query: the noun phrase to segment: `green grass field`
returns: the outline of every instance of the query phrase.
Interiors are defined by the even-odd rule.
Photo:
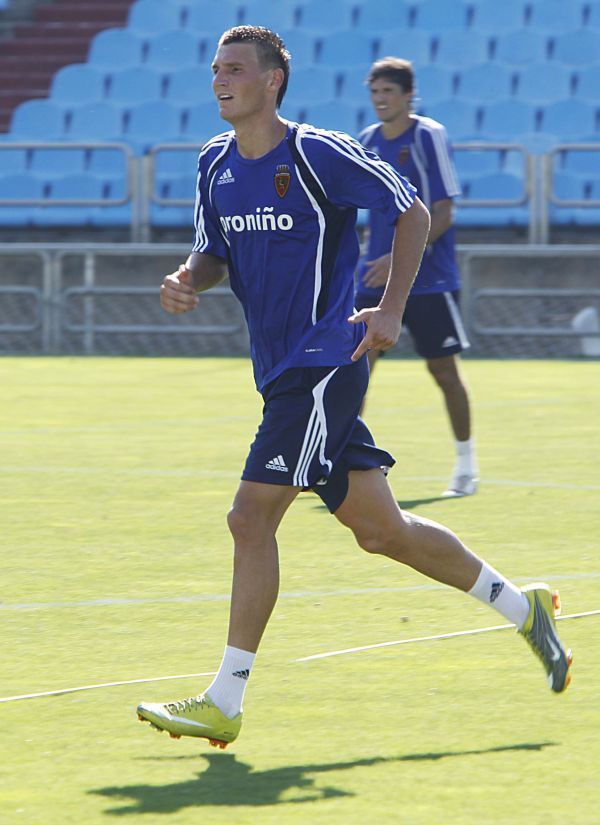
[[[1,659],[0,698],[134,680],[150,681],[1,703],[0,822],[57,825],[106,822],[369,825],[374,822],[416,825],[595,825],[599,810],[600,650],[597,615],[560,622],[559,631],[574,652],[573,684],[563,696],[551,694],[541,665],[512,630],[385,647],[303,662],[297,659],[325,652],[503,624],[503,618],[479,603],[389,561],[364,555],[312,494],[298,498],[280,530],[282,566],[281,594],[246,693],[244,728],[239,740],[222,753],[197,740],[173,740],[136,721],[137,701],[183,698],[203,690],[212,672],[220,661],[226,633],[231,552],[225,517],[261,410],[247,361],[219,359],[0,359],[3,401],[0,416],[2,527]],[[390,479],[401,505],[451,526],[477,552],[520,584],[539,577],[560,588],[565,615],[600,609],[598,544],[600,476],[600,363],[467,361],[465,368],[473,394],[482,483],[478,496],[460,501],[439,499],[453,462],[452,446],[439,395],[420,361],[386,359],[378,366],[366,416],[379,442],[399,459]]]

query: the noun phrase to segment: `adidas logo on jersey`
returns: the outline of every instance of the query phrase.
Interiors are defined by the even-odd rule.
[[[459,343],[457,339],[456,338],[452,336],[448,336],[444,341],[442,345],[442,347],[448,347],[457,345]]]
[[[217,186],[221,185],[235,182],[235,178],[232,174],[230,168],[227,168],[219,177],[217,180]]]
[[[275,457],[266,463],[265,466],[267,469],[279,471],[283,472],[287,472],[288,468],[286,465],[282,455],[280,455]]]

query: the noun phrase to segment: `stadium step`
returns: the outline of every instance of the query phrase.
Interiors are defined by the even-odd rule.
[[[107,28],[124,26],[133,0],[105,0],[101,3],[76,0],[52,0],[36,4],[29,20],[19,20],[12,30],[11,36],[3,40],[0,61],[0,88],[11,92],[0,97],[0,133],[9,131],[14,110],[21,102],[47,96],[53,74],[59,69],[71,63],[84,62],[88,53],[90,42],[95,34]]]

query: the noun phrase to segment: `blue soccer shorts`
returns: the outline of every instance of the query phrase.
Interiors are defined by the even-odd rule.
[[[242,476],[243,480],[313,489],[333,514],[348,495],[348,471],[383,468],[386,473],[396,460],[387,452],[377,447],[369,430],[358,414],[368,383],[369,376],[367,358],[363,357],[356,363],[335,367],[292,368],[285,371],[265,388],[262,394],[264,399],[263,418],[250,449]]]
[[[427,360],[445,357],[459,353],[470,347],[463,324],[459,303],[460,292],[456,291],[416,295],[409,295],[403,318],[403,324],[410,333],[417,354]],[[357,310],[378,305],[380,299],[358,293],[355,300]]]

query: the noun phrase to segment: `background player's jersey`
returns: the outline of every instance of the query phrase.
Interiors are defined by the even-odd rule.
[[[394,221],[412,204],[416,191],[398,173],[346,134],[317,129],[307,125],[289,124],[286,138],[269,153],[257,159],[246,159],[239,154],[234,132],[221,133],[206,144],[200,153],[195,216],[196,237],[193,251],[216,255],[227,259],[232,289],[242,304],[249,329],[255,378],[259,391],[288,367],[333,366],[351,363],[351,355],[365,333],[362,325],[351,325],[347,319],[353,313],[354,273],[359,252],[355,225],[357,208],[375,209],[393,234]]]
[[[435,201],[455,197],[461,193],[445,128],[439,123],[429,118],[413,115],[411,128],[397,138],[390,140],[384,139],[379,122],[368,127],[358,136],[361,143],[395,168],[415,186],[419,197],[429,209]],[[459,274],[455,257],[454,240],[454,227],[450,228],[426,249],[411,294],[423,294],[452,291],[459,288]],[[369,241],[365,261],[370,261],[391,251],[393,233],[379,214],[372,212],[369,219]],[[383,288],[370,288],[362,285],[362,277],[367,265],[363,262],[360,268],[357,289],[360,294],[382,295]]]

